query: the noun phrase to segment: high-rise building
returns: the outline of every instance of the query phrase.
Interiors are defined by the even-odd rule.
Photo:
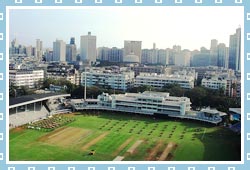
[[[156,49],[156,45],[157,44],[153,43],[152,56],[151,58],[152,64],[157,64],[158,62],[158,49]]]
[[[191,52],[187,50],[184,50],[180,52],[176,52],[174,56],[175,61],[175,65],[178,66],[188,66],[188,67],[190,66]]]
[[[60,40],[55,40],[57,41],[53,42],[53,61],[66,61],[66,43],[64,41]]]
[[[36,42],[36,53],[35,57],[39,59],[40,61],[42,58],[42,50],[43,46],[42,45],[42,41],[39,39],[37,39]]]
[[[73,44],[71,45],[75,44],[75,37],[71,37],[70,42],[70,44]]]
[[[100,61],[108,61],[109,59],[110,52],[110,48],[106,47],[99,47],[98,50],[98,55],[97,56]]]
[[[238,71],[240,71],[241,67],[241,56],[240,58],[241,52],[241,28],[238,28],[236,31],[236,33],[232,35],[230,35],[229,50],[229,59],[228,68]]]
[[[139,59],[140,64],[141,62],[142,48],[141,50],[142,42],[140,41],[129,41],[125,40],[124,43],[124,57],[128,57],[126,56],[131,55],[129,56],[134,55],[136,58],[136,55]]]
[[[88,62],[90,64],[94,64],[96,61],[97,56],[96,51],[96,36],[92,36],[90,31],[89,33],[88,31],[88,35],[81,36],[80,47],[80,60],[83,61]]]
[[[42,82],[44,78],[44,71],[42,70],[9,70],[9,79],[10,85],[13,85],[19,87],[23,86],[27,86],[29,88],[37,88],[36,86]]]
[[[19,46],[17,41],[16,38],[12,40],[11,43],[9,51],[10,54],[18,54],[18,47],[19,49],[18,45]]]
[[[201,47],[200,52],[197,52],[193,54],[192,59],[192,65],[190,66],[195,67],[200,67],[209,66],[210,64],[210,50],[208,50],[204,47]]]
[[[66,47],[66,61],[69,62],[76,61],[77,49],[75,42],[75,38],[73,37],[71,37],[70,42],[70,44],[67,44]]]
[[[169,63],[169,61],[170,49],[166,49],[164,50],[165,49],[161,49],[159,50],[158,51],[158,63],[164,65],[168,65]]]
[[[142,49],[141,62],[142,64],[146,64],[149,63],[149,57],[150,53],[149,55],[150,51],[149,49]]]
[[[97,51],[98,51],[98,55],[97,56],[100,61],[118,62],[122,62],[123,60],[123,49],[120,49],[116,47],[109,48],[107,47],[99,47]]]
[[[212,39],[211,41],[210,52],[210,56],[211,54],[210,59],[210,65],[213,66],[217,66],[217,52],[218,54],[217,50],[218,42],[216,39]]]
[[[108,60],[111,62],[122,62],[123,58],[123,49],[115,48],[117,47],[112,47],[111,50],[110,55]]]
[[[173,48],[174,51],[177,52],[181,52],[181,46],[179,45],[174,45]]]
[[[31,57],[32,55],[32,46],[27,46],[26,49],[26,55],[27,57]]]
[[[228,58],[228,49],[224,43],[220,43],[218,46],[218,54],[217,65],[218,67],[222,67],[227,68]]]
[[[47,50],[46,48],[45,54],[45,58],[47,62],[49,62],[53,61],[53,49],[48,48]]]

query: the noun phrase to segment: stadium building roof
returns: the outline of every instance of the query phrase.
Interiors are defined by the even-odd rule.
[[[45,94],[36,94],[24,96],[14,98],[10,98],[9,101],[9,109],[12,108],[13,108],[24,105],[33,103],[46,100],[54,98],[63,97],[68,97],[71,95],[69,94],[50,93],[47,93]]]
[[[237,114],[241,114],[241,108],[229,108],[229,111],[234,113]]]

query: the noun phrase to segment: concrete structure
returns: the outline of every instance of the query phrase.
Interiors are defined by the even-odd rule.
[[[158,64],[164,65],[168,65],[169,63],[170,49],[159,49],[158,52]]]
[[[191,66],[194,67],[205,67],[210,65],[210,50],[205,49],[207,48],[202,47],[200,50],[200,52],[193,53],[195,54],[191,57],[192,59],[191,64],[192,62]]]
[[[140,73],[135,79],[134,85],[138,87],[139,86],[146,85],[151,86],[157,88],[161,88],[165,86],[166,85],[172,84],[176,84],[180,85],[180,87],[187,89],[195,88],[194,87],[194,83],[195,79],[193,76],[181,75],[170,75],[162,74],[158,75],[154,73],[151,74],[147,73]]]
[[[221,89],[226,90],[227,88],[227,80],[217,77],[212,77],[210,78],[203,78],[201,84],[202,86],[212,89],[216,90]]]
[[[141,51],[142,42],[140,41],[124,41],[124,57],[126,57],[128,55],[134,55],[138,57],[139,57],[139,61],[141,64],[141,60],[142,50]]]
[[[187,67],[187,66],[189,67],[190,66],[191,52],[187,50],[182,50],[184,51],[174,53],[174,62],[175,66],[182,66]]]
[[[42,41],[39,39],[37,39],[36,42],[36,53],[35,57],[39,60],[43,59],[42,58],[43,52],[43,48]]]
[[[53,61],[53,49],[48,48],[47,50],[46,48],[45,54],[45,58],[47,62],[49,62]]]
[[[98,48],[98,55],[97,55],[99,60],[101,61],[116,62],[122,62],[123,60],[123,49],[121,49],[114,47],[110,48],[106,47],[102,47]]]
[[[66,43],[64,41],[60,40],[55,40],[57,41],[53,42],[53,60],[51,61],[66,61]]]
[[[123,57],[123,62],[126,63],[139,63],[140,62],[140,58],[136,55],[132,54],[128,55],[127,55]]]
[[[218,49],[218,53],[217,66],[220,67],[228,68],[228,62],[229,52],[229,48],[227,47],[226,46],[224,43],[220,43],[218,46],[217,51]]]
[[[144,64],[152,64],[152,59],[153,51],[149,49],[142,49],[141,63]]]
[[[69,62],[76,61],[77,49],[75,44],[67,44],[66,47],[66,61]]]
[[[123,51],[124,53],[123,49],[120,49],[116,47],[112,47],[111,50],[108,60],[110,62],[122,62],[123,60]]]
[[[71,100],[72,108],[77,111],[84,110],[95,110],[116,111],[126,113],[136,113],[140,114],[165,116],[179,118],[184,119],[182,118],[188,119],[202,121],[216,124],[221,122],[222,120],[218,112],[219,111],[204,110],[197,112],[191,111],[190,108],[191,103],[189,98],[185,97],[179,97],[169,96],[170,93],[146,91],[142,93],[134,93],[116,94],[110,95],[106,93],[99,95],[97,99],[76,100]]]
[[[58,80],[59,79],[64,79],[69,81],[73,84],[79,85],[80,83],[80,75],[79,71],[76,70],[73,65],[68,65],[65,63],[52,63],[47,67],[46,78],[50,78]]]
[[[109,61],[110,49],[111,48],[105,47],[99,47],[97,50],[97,59],[101,61]]]
[[[19,86],[27,86],[29,88],[34,88],[40,83],[44,80],[44,71],[42,70],[9,70],[9,79],[10,85],[21,87]]]
[[[229,50],[229,61],[228,68],[238,71],[242,70],[241,69],[241,28],[238,28],[236,31],[236,33],[232,35],[230,35]]]
[[[217,49],[218,44],[218,40],[214,39],[211,40],[210,53],[210,65],[213,66],[217,66],[217,61],[218,63],[217,59],[218,61],[218,47]]]
[[[149,73],[164,74],[170,74],[171,72],[171,68],[162,66],[146,66],[142,65],[142,66],[135,65],[131,67],[131,71],[132,69],[135,73],[135,76],[137,76],[141,73]]]
[[[141,63],[144,64],[156,64],[167,65],[169,63],[169,59],[170,51],[169,49],[158,49],[157,50],[156,45],[154,42],[152,49],[144,49],[142,50]]]
[[[179,115],[185,115],[185,111],[190,111],[190,105],[191,103],[189,98],[185,97],[177,97],[169,96],[169,93],[156,92],[152,92],[146,91],[147,92],[139,93],[129,93],[114,95],[110,95],[106,93],[102,93],[104,94],[98,96],[98,105],[111,108],[114,109],[136,113],[147,114],[153,115],[154,114],[165,114],[170,115],[168,114]]]
[[[133,82],[134,76],[134,72],[129,70],[127,68],[111,69],[99,68],[91,68],[81,73],[81,84],[84,85],[85,85],[85,75],[86,77],[86,82],[87,86],[92,86],[94,85],[103,87],[108,88],[123,90],[127,90]]]
[[[27,46],[26,49],[26,55],[27,57],[31,57],[32,55],[32,46]]]
[[[80,61],[88,62],[90,64],[94,64],[96,61],[97,56],[96,51],[96,36],[91,35],[91,32],[88,32],[88,35],[81,36],[80,47]]]
[[[67,109],[62,109],[64,108],[59,105],[58,99],[66,97],[70,97],[70,94],[46,93],[48,94],[41,94],[31,95],[14,98],[10,98],[9,101],[9,124],[10,128],[16,127],[25,124],[45,118],[50,115],[55,114],[61,113],[72,112],[71,111]]]
[[[241,82],[239,77],[238,79],[235,75],[235,71],[231,69],[229,69],[214,67],[210,67],[210,69],[207,68],[207,71],[203,74],[202,81],[204,86],[208,88],[214,89],[218,89],[223,88],[225,95],[229,96],[230,97],[240,97],[241,93]],[[197,70],[198,72],[200,71],[198,70]],[[212,69],[214,68],[214,70]]]

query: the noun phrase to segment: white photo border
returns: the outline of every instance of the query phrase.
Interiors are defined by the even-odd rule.
[[[159,1],[151,0],[142,0],[142,3],[136,3],[136,0],[123,0],[119,3],[115,0],[85,0],[81,1],[69,0],[63,0],[58,3],[54,0],[47,0],[39,1],[39,5],[36,0],[7,0],[9,1],[0,0],[0,44],[0,52],[1,56],[0,65],[0,74],[3,74],[3,79],[0,80],[1,87],[0,90],[1,97],[0,102],[0,132],[1,136],[0,145],[0,167],[5,170],[29,169],[32,170],[40,169],[57,170],[78,170],[85,169],[106,170],[110,169],[121,170],[119,169],[127,170],[131,169],[138,170],[145,170],[149,169],[162,170],[198,170],[202,169],[227,170],[244,170],[250,168],[250,141],[245,138],[250,132],[250,125],[249,120],[245,114],[250,113],[250,108],[248,96],[250,93],[250,84],[246,77],[250,71],[250,62],[246,54],[250,54],[250,40],[248,36],[250,33],[250,2],[247,0],[190,0],[162,0],[161,3],[156,3]],[[244,72],[242,76],[242,93],[242,118],[242,156],[240,162],[195,162],[180,162],[182,163],[174,162],[105,162],[52,162],[48,163],[38,162],[23,162],[19,161],[11,162],[9,160],[8,145],[8,129],[6,128],[8,124],[8,111],[7,111],[9,102],[8,99],[8,66],[7,62],[8,52],[8,40],[6,27],[9,22],[7,19],[9,15],[7,10],[12,7],[27,7],[31,8],[42,7],[54,7],[52,6],[61,7],[73,6],[77,7],[84,6],[82,7],[99,6],[242,6],[244,9],[244,25],[242,39],[243,37],[242,56],[242,64]]]

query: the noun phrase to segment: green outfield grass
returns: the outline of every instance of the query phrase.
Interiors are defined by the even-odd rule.
[[[10,132],[10,161],[17,161],[29,160],[38,161],[45,161],[49,160],[64,161],[111,161],[118,156],[122,156],[124,161],[138,161],[149,160],[153,161],[161,159],[168,161],[240,161],[240,136],[222,127],[215,127],[209,124],[184,120],[172,119],[163,119],[157,118],[155,119],[151,116],[142,116],[133,114],[121,113],[110,113],[106,112],[100,113],[76,113],[65,116],[73,116],[76,120],[51,132],[42,131],[22,128],[12,129]]]

